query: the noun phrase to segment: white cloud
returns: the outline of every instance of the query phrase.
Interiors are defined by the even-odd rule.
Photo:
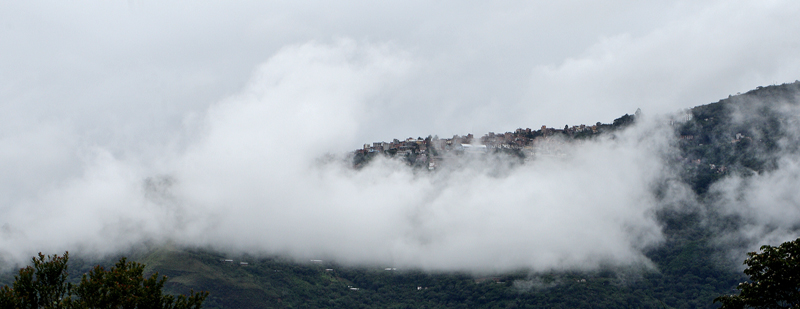
[[[438,175],[416,175],[398,163],[380,161],[359,172],[344,170],[337,162],[312,166],[320,153],[356,135],[352,125],[364,109],[365,95],[385,82],[374,83],[389,68],[397,68],[397,59],[375,59],[348,61],[356,52],[350,44],[333,48],[311,44],[285,50],[265,64],[244,95],[237,96],[210,110],[209,138],[188,153],[176,175],[183,196],[192,205],[200,205],[217,213],[213,228],[199,230],[211,238],[210,244],[227,243],[233,248],[272,252],[285,252],[306,257],[325,256],[345,262],[384,263],[435,269],[506,269],[525,266],[540,269],[563,267],[593,267],[602,262],[625,263],[641,258],[639,248],[658,241],[660,233],[650,213],[655,205],[650,194],[651,177],[658,177],[658,157],[634,145],[588,143],[576,150],[576,156],[566,161],[545,161],[514,170],[504,177],[491,176],[492,169],[474,168]]]
[[[435,176],[415,174],[391,161],[380,161],[357,173],[336,164],[337,156],[367,142],[414,136],[463,134],[611,120],[640,106],[649,115],[706,103],[759,85],[795,80],[798,67],[797,5],[789,2],[650,2],[643,4],[610,1],[601,5],[578,1],[495,4],[448,2],[302,4],[298,3],[160,3],[144,1],[79,5],[43,1],[1,4],[0,19],[0,160],[4,169],[0,181],[0,252],[7,260],[24,260],[36,251],[65,250],[106,253],[147,242],[173,241],[189,245],[216,244],[224,248],[298,255],[325,255],[356,263],[392,263],[436,269],[479,269],[592,267],[600,263],[642,262],[641,248],[659,241],[661,235],[651,213],[658,203],[651,197],[649,184],[666,176],[656,155],[669,149],[656,138],[648,145],[649,128],[639,128],[616,140],[576,145],[570,159],[538,162],[500,173],[483,164]]]
[[[640,250],[659,241],[661,231],[651,215],[656,203],[650,192],[660,173],[659,149],[633,132],[618,139],[576,145],[570,158],[537,161],[499,174],[490,163],[467,162],[463,169],[433,174],[417,174],[396,161],[379,160],[361,171],[350,170],[343,161],[318,161],[331,149],[337,150],[354,139],[371,98],[394,80],[405,78],[410,65],[403,51],[345,40],[333,45],[311,43],[285,48],[260,67],[243,92],[210,107],[196,131],[204,132],[181,152],[170,154],[157,166],[146,167],[98,148],[80,176],[8,208],[11,220],[5,222],[4,253],[17,259],[32,250],[77,248],[90,252],[108,253],[144,242],[163,241],[256,253],[284,253],[299,257],[327,257],[347,263],[388,264],[437,270],[505,270],[523,267],[539,269],[596,267],[601,264],[647,263]]]
[[[674,112],[678,109],[713,102],[725,96],[762,85],[795,81],[800,62],[796,56],[800,43],[792,33],[800,33],[800,25],[788,22],[800,7],[783,2],[766,5],[760,2],[720,2],[704,7],[692,8],[696,11],[639,35],[624,33],[603,37],[581,55],[570,57],[557,65],[542,65],[534,68],[529,99],[535,103],[525,110],[528,114],[543,113],[554,119],[578,119],[587,123],[610,118],[642,108],[646,113],[661,114]]]

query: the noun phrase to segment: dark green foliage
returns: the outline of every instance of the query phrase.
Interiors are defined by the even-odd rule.
[[[163,295],[162,289],[167,279],[166,276],[160,278],[156,272],[146,279],[143,277],[144,265],[136,262],[128,262],[123,257],[116,265],[107,271],[101,266],[97,266],[89,273],[83,275],[80,284],[76,286],[74,293],[77,297],[75,301],[76,306],[80,308],[162,308],[166,309],[179,308],[200,308],[208,293],[195,293],[191,291],[189,296],[180,295],[176,297],[172,295]]]
[[[796,115],[782,113],[782,106],[798,106],[797,94],[800,93],[800,82],[778,86],[760,87],[755,90],[714,103],[695,107],[691,111],[692,119],[683,123],[676,127],[676,135],[681,137],[679,144],[682,162],[675,162],[684,165],[684,178],[698,194],[704,194],[713,183],[730,173],[742,174],[767,172],[777,168],[780,155],[783,147],[798,147],[798,141],[790,141],[782,146],[780,141],[787,139],[786,131]]]
[[[45,256],[40,252],[37,257],[32,258],[33,266],[28,266],[19,270],[19,274],[15,278],[12,289],[7,286],[0,288],[0,308],[68,308],[68,301],[64,299],[68,296],[71,285],[66,282],[67,276],[66,270],[67,268],[68,254],[66,253],[61,257],[56,255],[50,256]]]
[[[362,167],[367,164],[378,155],[375,153],[364,152],[362,153],[355,153],[353,156],[353,166],[358,168]],[[395,151],[397,150],[392,150],[394,151],[392,154],[393,156]]]
[[[722,304],[722,308],[765,308],[769,309],[788,308],[800,308],[800,238],[786,242],[776,247],[766,245],[761,247],[760,252],[750,252],[744,263],[747,267],[744,272],[751,281],[742,283],[736,288],[740,291],[740,295],[729,295],[717,297],[714,301]]]
[[[192,291],[188,297],[183,295],[176,296],[163,294],[162,289],[166,281],[166,277],[159,278],[157,273],[146,279],[143,278],[144,265],[133,262],[128,262],[123,258],[107,272],[102,266],[96,266],[89,274],[84,274],[79,284],[75,285],[67,282],[68,252],[61,257],[55,255],[46,257],[39,252],[39,258],[33,258],[33,265],[21,269],[13,284],[13,289],[6,286],[0,288],[0,309],[27,308],[116,308],[135,309],[139,308],[170,309],[199,309],[207,296],[207,292],[196,293]]]
[[[635,119],[635,116],[627,114],[625,114],[625,115],[621,117],[614,120],[612,124],[615,128],[622,128],[634,123]]]
[[[671,228],[673,237],[663,246],[646,254],[656,263],[658,271],[643,269],[629,271],[611,268],[590,272],[567,272],[531,273],[524,271],[480,277],[462,273],[429,273],[416,270],[386,270],[382,267],[348,267],[329,262],[315,263],[300,263],[280,257],[258,258],[247,256],[228,257],[214,251],[161,249],[139,257],[153,271],[169,275],[173,279],[165,285],[164,290],[173,293],[184,293],[192,288],[207,290],[212,293],[203,305],[207,308],[569,308],[582,307],[605,308],[664,308],[716,308],[711,300],[743,278],[713,257],[716,249],[708,240],[693,241],[708,235],[697,231],[701,222],[695,218],[682,218],[683,214],[669,214],[677,224]],[[247,266],[239,265],[246,260]]]

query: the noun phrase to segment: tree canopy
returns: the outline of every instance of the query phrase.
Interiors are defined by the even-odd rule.
[[[750,277],[750,282],[740,283],[738,287],[740,295],[729,295],[717,297],[714,301],[721,303],[723,309],[736,308],[800,308],[800,258],[800,238],[786,242],[776,247],[766,245],[761,247],[760,252],[750,252],[744,262],[748,267],[743,272]]]
[[[67,282],[67,270],[68,254],[48,256],[40,254],[32,259],[33,265],[20,269],[11,288],[7,286],[0,288],[0,309],[33,308],[78,308],[116,308],[133,309],[142,308],[175,309],[200,309],[208,293],[191,291],[189,296],[182,295],[176,296],[163,294],[162,289],[167,279],[165,275],[159,278],[157,272],[145,279],[144,274],[144,264],[130,262],[123,258],[107,271],[99,265],[83,276],[79,284],[75,285]]]

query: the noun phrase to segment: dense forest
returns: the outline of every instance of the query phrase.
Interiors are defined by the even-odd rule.
[[[781,154],[797,152],[800,143],[795,137],[799,132],[791,132],[800,115],[784,112],[779,106],[797,106],[800,93],[800,81],[795,83],[763,87],[709,104],[698,106],[675,115],[664,123],[674,130],[676,152],[666,159],[680,171],[679,176],[697,195],[697,207],[678,210],[662,209],[655,214],[662,226],[666,239],[662,244],[645,252],[656,269],[607,267],[591,272],[565,271],[533,272],[523,269],[511,273],[484,275],[461,273],[433,273],[410,269],[394,269],[381,266],[342,266],[333,261],[298,261],[279,256],[231,256],[211,249],[168,246],[126,254],[130,259],[146,264],[146,272],[157,272],[170,277],[165,289],[172,293],[186,293],[191,289],[211,292],[204,304],[206,308],[693,308],[718,308],[712,300],[719,295],[734,293],[738,283],[746,279],[740,270],[745,255],[734,261],[723,253],[736,244],[715,241],[717,234],[742,223],[743,218],[716,211],[713,193],[709,190],[714,183],[731,175],[746,177],[770,172],[778,167]],[[575,140],[588,139],[610,134],[635,124],[637,116],[627,114],[607,124],[598,123],[595,129],[569,133],[569,128],[553,132]],[[75,281],[95,263],[113,263],[117,256],[100,261],[70,260],[71,280]],[[354,155],[354,165],[369,164],[370,156],[380,155],[363,151]],[[13,273],[0,275],[0,285],[13,281]],[[536,130],[519,133],[534,138],[548,133]]]

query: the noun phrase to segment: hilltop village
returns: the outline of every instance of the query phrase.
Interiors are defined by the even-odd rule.
[[[382,155],[404,159],[409,166],[436,170],[447,157],[458,156],[466,154],[496,153],[502,152],[517,156],[523,160],[528,160],[537,156],[563,156],[562,145],[570,139],[586,139],[605,132],[619,129],[633,123],[640,111],[638,109],[635,115],[625,115],[617,119],[611,124],[605,124],[598,122],[594,125],[589,126],[584,124],[571,126],[567,125],[562,129],[549,128],[544,125],[538,130],[517,128],[514,132],[496,133],[490,132],[477,139],[471,133],[464,136],[455,135],[451,138],[442,139],[437,136],[419,137],[415,139],[410,137],[404,140],[395,139],[391,142],[375,142],[371,144],[364,144],[363,148],[353,152],[353,164],[355,168],[360,168],[377,155]]]

